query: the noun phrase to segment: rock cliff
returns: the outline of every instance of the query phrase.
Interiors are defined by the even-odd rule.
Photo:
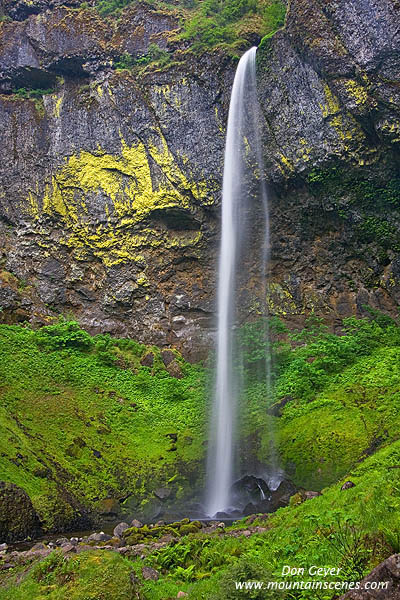
[[[2,320],[48,322],[59,314],[74,314],[86,329],[138,338],[147,343],[178,347],[194,360],[209,346],[213,323],[216,255],[219,229],[219,208],[225,125],[231,85],[236,63],[219,51],[193,55],[188,44],[179,39],[179,19],[176,12],[141,3],[124,10],[124,19],[103,21],[92,7],[79,8],[79,2],[20,2],[4,2],[5,13],[11,17],[0,24],[0,122],[2,126],[0,224],[3,242],[0,299]],[[337,318],[363,312],[365,303],[392,313],[399,299],[400,253],[400,179],[398,171],[399,113],[399,3],[395,0],[322,1],[291,0],[284,30],[262,40],[258,54],[258,73],[267,178],[270,184],[272,243],[270,310],[297,325],[311,309],[327,317],[334,324]],[[140,68],[141,61],[155,44],[170,57],[166,64]],[[256,286],[244,296],[244,312],[258,300]],[[137,64],[133,68],[122,70],[127,54]]]
[[[400,298],[399,276],[400,242],[398,227],[400,213],[399,142],[399,77],[400,73],[399,34],[400,3],[394,1],[334,1],[330,2],[291,0],[285,29],[262,42],[258,56],[261,104],[265,121],[265,157],[268,178],[272,183],[271,225],[272,229],[272,269],[271,310],[289,318],[313,310],[328,317],[333,323],[336,318],[363,313],[363,306],[368,304],[383,311],[392,312]]]

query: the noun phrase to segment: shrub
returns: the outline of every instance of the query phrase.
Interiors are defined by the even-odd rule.
[[[61,319],[57,325],[46,326],[36,331],[34,337],[36,342],[41,348],[51,350],[66,349],[68,348],[89,351],[93,346],[93,338],[85,331],[81,329],[79,324],[75,321],[68,321]]]

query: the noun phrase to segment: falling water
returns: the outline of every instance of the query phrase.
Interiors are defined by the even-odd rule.
[[[262,201],[265,218],[265,229],[260,251],[261,277],[265,281],[269,244],[269,232],[266,188],[262,178],[263,168],[258,114],[259,110],[256,85],[256,48],[252,48],[242,56],[238,65],[231,94],[225,150],[222,201],[222,232],[218,278],[218,319],[216,375],[210,446],[207,469],[207,512],[210,516],[230,508],[235,456],[234,440],[237,402],[240,391],[240,383],[234,363],[238,358],[235,354],[235,325],[237,318],[238,279],[243,268],[244,246],[246,242],[246,227],[249,208],[254,201],[256,179],[256,197]]]

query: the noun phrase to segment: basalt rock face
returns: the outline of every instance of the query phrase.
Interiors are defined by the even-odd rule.
[[[173,13],[156,11],[143,4],[127,10],[119,23],[102,21],[95,11],[57,8],[19,22],[1,24],[0,71],[0,121],[4,130],[1,157],[2,190],[0,204],[4,267],[0,291],[4,319],[11,321],[26,319],[44,321],[59,313],[73,313],[90,332],[106,331],[166,346],[173,344],[195,359],[195,350],[207,347],[213,303],[216,213],[220,188],[225,116],[235,66],[220,55],[198,57],[182,54],[184,48],[171,38],[179,23]],[[150,44],[175,54],[175,65],[141,72],[115,69],[115,64],[128,53],[135,59],[145,56]],[[21,98],[9,91],[22,88],[54,88],[40,100]]]
[[[259,92],[264,124],[265,165],[272,189],[271,225],[272,229],[272,284],[270,300],[271,310],[296,320],[312,309],[335,320],[353,314],[362,314],[366,304],[393,314],[400,298],[399,272],[400,242],[398,227],[400,215],[400,175],[399,170],[400,108],[399,84],[400,76],[400,4],[393,0],[365,0],[321,2],[317,0],[291,0],[286,27],[272,38],[264,40],[258,53]]]
[[[23,321],[47,322],[60,313],[74,315],[91,332],[105,331],[165,346],[175,346],[194,360],[209,348],[213,324],[216,256],[219,230],[219,209],[225,128],[230,92],[236,63],[219,52],[200,55],[188,53],[188,43],[178,39],[179,19],[174,11],[134,3],[119,20],[102,20],[93,8],[76,10],[79,3],[60,4],[56,1],[24,2],[4,2],[4,10],[14,21],[0,23],[0,121],[2,125],[0,213],[3,261],[0,276],[1,318],[7,322]],[[271,187],[272,277],[269,302],[271,311],[298,324],[311,309],[335,319],[362,311],[366,303],[391,312],[400,298],[400,264],[398,143],[400,139],[398,32],[400,6],[396,0],[331,1],[291,0],[285,29],[261,43],[257,61],[267,177]],[[127,52],[138,62],[154,44],[172,56],[169,65],[118,71]],[[241,303],[244,313],[257,299],[259,286],[255,283],[246,290]],[[259,240],[257,210],[254,206],[254,241]],[[38,88],[49,92],[41,97]]]

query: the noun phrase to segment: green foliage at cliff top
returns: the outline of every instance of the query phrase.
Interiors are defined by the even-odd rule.
[[[231,50],[242,48],[248,45],[247,37],[256,35],[260,37],[273,34],[276,30],[283,26],[286,10],[284,3],[280,0],[179,0],[178,4],[160,1],[154,4],[155,7],[172,9],[181,15],[182,29],[181,38],[192,42],[192,49],[196,51],[214,48],[218,46]],[[98,0],[96,4],[98,12],[104,17],[120,15],[124,8],[137,0]]]
[[[184,466],[196,465],[202,454],[203,427],[202,416],[204,370],[186,363],[176,354],[184,376],[181,380],[173,378],[166,371],[157,348],[147,347],[130,340],[114,340],[106,335],[91,337],[74,322],[62,322],[36,331],[19,326],[0,326],[0,432],[1,480],[13,482],[26,490],[47,527],[63,527],[73,516],[70,499],[85,509],[95,508],[98,501],[108,497],[119,498],[132,494],[140,500],[175,475],[174,488],[179,497],[188,487],[184,472]],[[155,355],[152,369],[141,366],[140,359],[150,351]],[[167,433],[178,433],[177,449],[171,451],[173,444]]]

